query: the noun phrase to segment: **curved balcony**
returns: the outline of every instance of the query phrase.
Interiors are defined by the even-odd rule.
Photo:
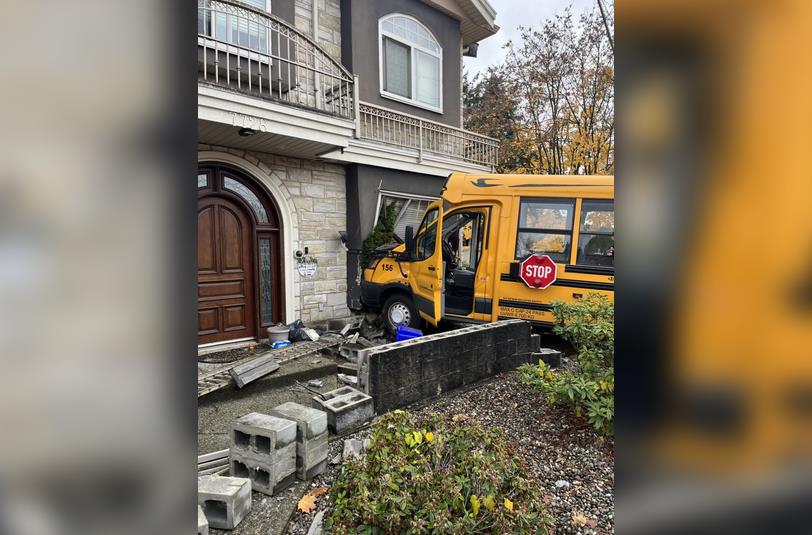
[[[198,69],[199,81],[250,95],[353,120],[355,114],[355,85],[353,75],[311,39],[277,17],[237,1],[227,0],[198,0]]]

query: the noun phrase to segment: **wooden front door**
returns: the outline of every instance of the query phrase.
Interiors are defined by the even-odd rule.
[[[209,196],[199,199],[197,224],[198,286],[198,345],[256,336],[256,318],[253,263],[254,256],[253,245],[254,241],[251,217],[242,206],[231,200],[218,196]]]

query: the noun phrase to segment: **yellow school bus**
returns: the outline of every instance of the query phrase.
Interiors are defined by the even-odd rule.
[[[400,325],[419,327],[424,320],[435,326],[439,322],[478,323],[514,318],[528,319],[534,326],[548,327],[554,324],[550,303],[557,300],[570,301],[583,297],[589,292],[598,292],[614,298],[614,177],[608,176],[508,175],[454,173],[447,180],[440,199],[429,205],[417,230],[406,227],[404,244],[377,252],[364,270],[361,283],[362,301],[366,308],[381,312],[387,328],[393,331]],[[546,256],[555,264],[554,272],[541,289],[520,276],[520,270],[528,259],[533,261]]]

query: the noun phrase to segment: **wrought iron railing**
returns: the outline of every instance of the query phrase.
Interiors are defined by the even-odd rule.
[[[365,103],[359,103],[359,114],[356,129],[360,138],[404,148],[416,150],[421,161],[427,153],[438,156],[460,160],[494,169],[498,160],[498,140],[468,131]]]
[[[227,0],[198,0],[198,67],[200,80],[253,95],[351,119],[355,115],[356,87],[352,74],[311,39],[275,16],[237,1]]]

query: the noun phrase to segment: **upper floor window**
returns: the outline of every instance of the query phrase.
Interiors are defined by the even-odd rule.
[[[218,41],[235,45],[264,53],[268,53],[269,29],[267,22],[246,10],[214,0],[198,0],[198,33],[213,38]],[[271,0],[240,0],[244,3],[261,11],[271,13]]]
[[[442,49],[433,34],[423,25],[415,19],[405,15],[395,14],[382,17],[379,22],[381,89],[382,96],[390,98],[429,109],[433,111],[442,112],[442,78],[441,73]]]

